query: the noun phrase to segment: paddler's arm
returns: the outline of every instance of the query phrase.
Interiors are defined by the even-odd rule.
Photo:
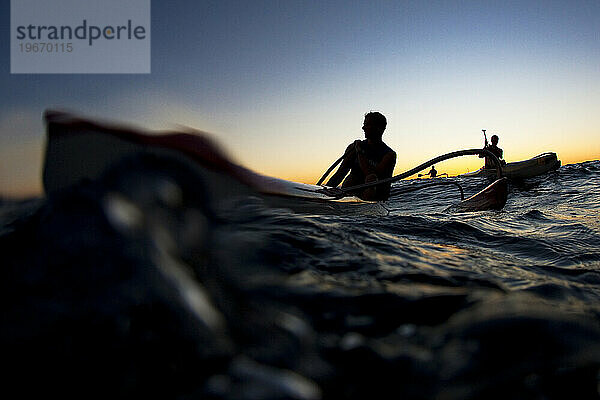
[[[355,141],[354,144],[357,157],[359,165],[365,176],[373,175],[374,174],[380,179],[391,177],[392,175],[396,160],[396,153],[393,151],[387,152],[377,166],[373,166],[369,163],[367,158],[365,157],[365,153],[361,146],[361,141]]]
[[[384,155],[381,161],[374,167],[369,166],[367,170],[365,168],[368,164],[365,158],[362,154],[358,156],[361,167],[366,175],[365,183],[372,183],[392,176],[396,160],[396,156],[395,152],[391,151]],[[386,185],[365,189],[360,197],[366,200],[386,200],[389,196],[389,191],[390,183],[386,184]]]
[[[378,179],[382,179],[387,178],[392,176],[396,161],[396,154],[394,151],[390,151],[384,156],[382,160],[375,169],[375,172],[378,178]]]
[[[358,161],[361,168],[365,176],[375,174],[379,180],[385,178],[392,176],[396,160],[396,153],[392,151],[387,153],[382,159],[377,166],[373,166],[369,164],[363,152],[357,151],[358,155]]]
[[[357,159],[364,176],[367,176],[375,174],[379,179],[392,176],[393,170],[396,160],[396,153],[393,151],[387,152],[377,166],[370,164],[365,156],[365,152],[360,141],[354,141],[355,152],[357,153]]]
[[[478,157],[480,158],[482,158],[487,157],[483,154],[479,154]],[[486,141],[486,144],[483,149],[483,150],[487,150],[488,149],[488,145]]]
[[[353,158],[355,150],[354,148],[354,144],[350,144],[347,148],[345,152],[345,157],[337,171],[329,180],[326,185],[332,187],[337,187],[342,181],[351,169],[352,165]]]

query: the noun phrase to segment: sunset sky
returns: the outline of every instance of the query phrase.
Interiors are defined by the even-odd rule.
[[[143,75],[123,74],[10,74],[10,0],[0,0],[1,29],[0,56],[0,196],[42,193],[40,177],[45,130],[41,119],[44,109],[58,108],[153,129],[174,128],[178,123],[212,133],[236,161],[260,173],[313,184],[353,140],[362,138],[362,115],[371,110],[381,111],[389,121],[383,140],[399,154],[395,175],[443,153],[483,146],[482,128],[498,136],[508,162],[526,159],[547,151],[555,151],[564,164],[600,159],[600,1],[289,1],[152,1],[151,73]],[[453,174],[476,170],[483,163],[474,156],[435,165],[438,171]]]

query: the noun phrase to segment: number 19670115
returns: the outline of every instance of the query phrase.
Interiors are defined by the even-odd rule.
[[[27,42],[23,43],[19,43],[21,53],[69,53],[73,52],[73,47],[72,43],[64,43],[34,42],[35,43]]]

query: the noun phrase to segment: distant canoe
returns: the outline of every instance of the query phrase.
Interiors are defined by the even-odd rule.
[[[561,161],[557,159],[557,154],[553,152],[548,152],[539,155],[527,160],[508,163],[502,167],[502,176],[512,179],[524,179],[533,177],[558,169],[561,165]],[[497,173],[496,169],[490,169],[482,168],[476,171],[459,175],[462,177],[496,177]]]

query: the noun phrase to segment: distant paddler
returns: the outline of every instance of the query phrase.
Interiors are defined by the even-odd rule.
[[[447,173],[443,173],[438,175],[438,171],[435,169],[435,165],[432,165],[431,169],[428,173],[422,174],[418,174],[418,177],[428,176],[431,178],[435,178],[439,176],[439,177],[446,176],[447,178],[448,174]]]
[[[424,175],[428,175],[432,178],[435,178],[437,175],[437,170],[435,169],[435,165],[432,165],[431,170],[426,174]]]
[[[482,130],[484,135],[485,141],[484,149],[489,151],[493,153],[504,165],[506,163],[503,159],[503,150],[497,146],[499,139],[497,135],[492,135],[491,140],[491,146],[488,142],[486,134],[486,129]],[[484,169],[495,169],[496,166],[491,158],[483,155],[479,155],[479,159],[485,157],[485,164]]]
[[[375,182],[379,180],[392,177],[393,172],[396,161],[396,153],[381,140],[387,125],[386,117],[378,112],[370,112],[365,114],[363,128],[365,140],[356,140],[346,148],[341,165],[337,171],[326,184],[326,186],[337,187],[343,179],[342,188],[350,187],[362,184]],[[391,182],[371,187],[358,191],[355,195],[365,200],[388,200]]]

